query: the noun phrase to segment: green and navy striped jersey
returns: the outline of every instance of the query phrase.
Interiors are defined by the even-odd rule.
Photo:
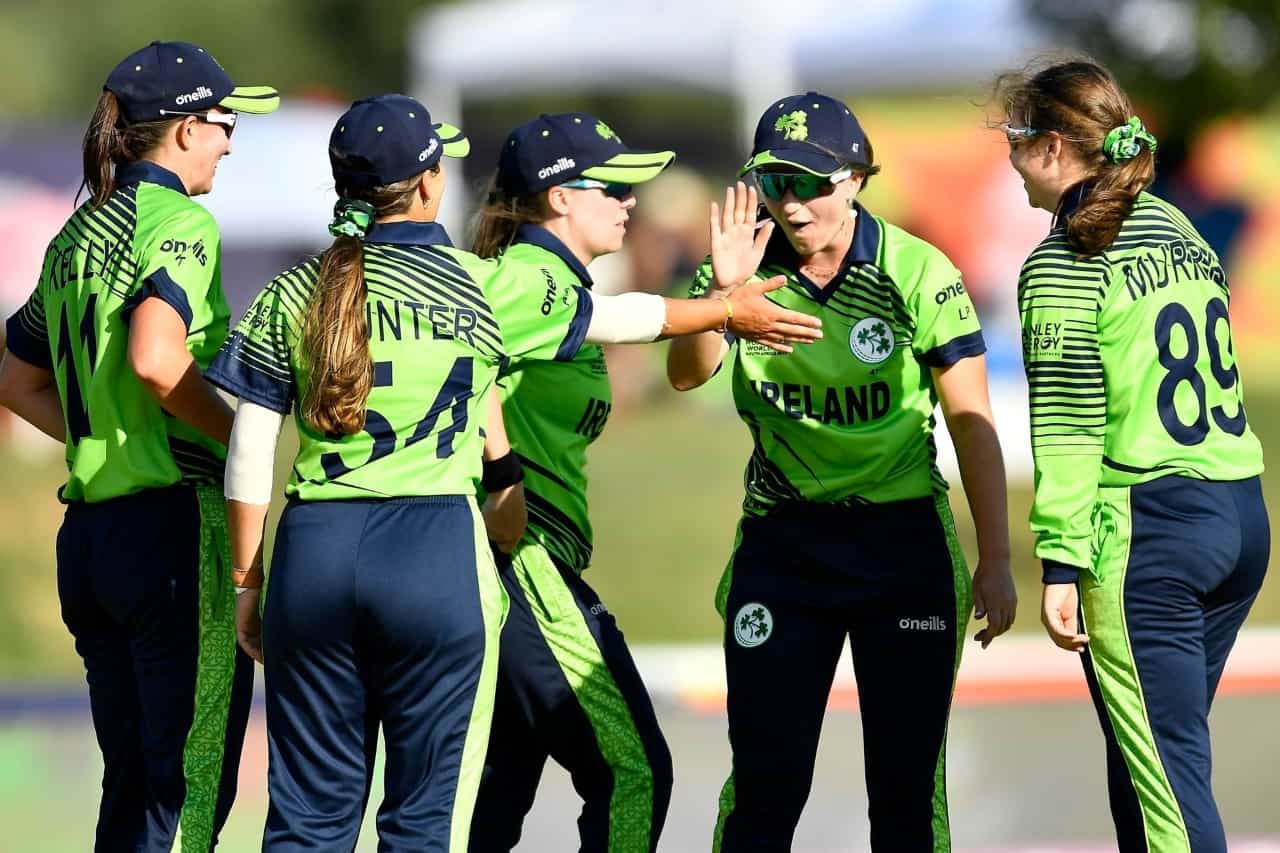
[[[300,445],[286,493],[303,500],[332,500],[476,493],[481,471],[486,396],[503,364],[524,359],[569,360],[578,352],[590,321],[591,301],[585,291],[538,268],[499,268],[499,263],[453,248],[443,228],[437,224],[404,221],[376,224],[364,238],[364,271],[368,294],[365,307],[375,374],[363,431],[345,437],[319,433],[295,414]],[[208,379],[238,397],[286,414],[306,387],[306,358],[300,347],[304,321],[319,272],[319,255],[277,276],[255,299],[210,367]]]
[[[1051,231],[1024,263],[1017,288],[1028,386],[1036,487],[1030,525],[1037,535],[1036,555],[1046,562],[1046,580],[1072,580],[1055,572],[1054,564],[1078,569],[1091,566],[1092,516],[1099,487],[1131,485],[1173,474],[1207,480],[1238,480],[1259,474],[1263,467],[1261,447],[1246,420],[1241,381],[1231,342],[1226,278],[1217,256],[1180,211],[1150,193],[1141,193],[1112,246],[1096,256],[1079,256],[1067,244],[1065,222],[1084,189],[1071,189]]]
[[[612,395],[603,349],[595,344],[583,346],[572,360],[560,363],[526,361],[517,364],[499,379],[507,435],[524,468],[528,522],[527,535],[542,545],[561,563],[581,572],[589,565],[592,553],[592,530],[588,515],[586,463],[586,449],[602,432],[611,409]],[[514,243],[500,257],[504,269],[520,267],[547,272],[558,280],[574,281],[589,289],[592,283],[589,273],[560,240],[543,228],[525,225],[519,229]],[[527,282],[525,286],[535,287],[539,276],[524,274],[514,278]]]
[[[764,279],[784,274],[788,286],[769,294],[777,304],[821,318],[823,339],[783,355],[754,342],[736,341],[732,381],[736,408],[752,434],[755,446],[745,472],[745,512],[761,514],[780,501],[884,502],[925,496],[948,488],[935,465],[934,415],[937,399],[931,371],[986,352],[979,322],[959,272],[937,248],[871,214],[858,204],[854,240],[838,273],[821,289],[798,272],[798,259],[780,229],[773,236],[755,278]],[[690,295],[699,296],[707,291],[712,275],[709,258],[695,276]]]
[[[220,280],[221,244],[216,224],[207,210],[190,199],[177,175],[147,160],[117,168],[117,188],[99,209],[85,203],[75,212],[47,247],[39,281],[28,301],[7,323],[7,348],[24,361],[53,371],[66,422],[66,459],[70,477],[59,493],[62,500],[95,502],[183,481],[220,483],[226,448],[165,412],[140,381],[128,362],[129,317],[140,301],[155,295],[179,313],[187,328],[186,345],[199,368],[206,368],[227,336],[229,311]]]

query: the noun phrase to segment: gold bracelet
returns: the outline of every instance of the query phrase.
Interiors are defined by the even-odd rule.
[[[252,566],[252,567],[241,569],[233,568],[231,573],[234,587],[259,587],[263,584],[264,574],[262,566]]]
[[[729,297],[715,297],[722,301],[724,305],[726,313],[724,320],[721,327],[717,331],[722,334],[727,333],[729,324],[733,317],[733,310]]]

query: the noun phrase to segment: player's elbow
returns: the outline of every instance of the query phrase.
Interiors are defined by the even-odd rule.
[[[154,396],[163,397],[175,386],[186,366],[185,360],[177,358],[165,348],[148,342],[131,340],[128,352],[128,360],[131,368],[143,386]],[[184,349],[183,354],[188,355]]]
[[[691,359],[677,357],[674,344],[673,348],[669,355],[667,365],[667,376],[670,386],[677,391],[685,392],[699,387],[709,380],[716,370],[713,366],[709,371]]]
[[[0,405],[15,411],[21,411],[24,401],[53,384],[53,375],[50,371],[27,363],[8,351],[0,351]]]
[[[684,375],[673,375],[669,373],[668,376],[669,382],[673,389],[680,392],[692,390],[704,384],[706,380]]]

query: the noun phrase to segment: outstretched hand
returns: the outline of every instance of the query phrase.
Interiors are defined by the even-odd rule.
[[[821,320],[811,315],[783,308],[767,298],[766,294],[786,286],[786,278],[780,275],[763,282],[752,282],[740,286],[727,298],[732,306],[732,317],[727,324],[727,329],[739,338],[759,342],[779,352],[787,353],[792,351],[791,342],[810,343],[822,338]]]

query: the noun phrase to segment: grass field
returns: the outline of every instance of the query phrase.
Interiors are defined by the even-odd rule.
[[[732,544],[741,496],[741,472],[749,450],[748,436],[729,406],[727,388],[710,388],[685,396],[660,392],[651,406],[617,415],[590,453],[591,499],[596,536],[596,561],[588,576],[633,642],[715,641],[719,634],[718,619],[712,607],[712,595]],[[63,510],[53,495],[64,474],[60,455],[19,452],[13,445],[0,445],[0,654],[0,679],[42,680],[79,676],[81,668],[59,615],[52,545]],[[1015,570],[1021,602],[1016,631],[1038,631],[1039,568],[1030,557],[1031,539],[1025,523],[1030,502],[1030,484],[1013,482],[1009,493]],[[1250,421],[1267,447],[1280,448],[1280,390],[1263,393],[1255,387],[1250,394]],[[1280,585],[1272,581],[1264,589],[1249,624],[1280,624]],[[975,552],[972,526],[958,486],[952,496],[961,537],[971,560]],[[1280,506],[1280,478],[1264,477],[1270,506]],[[291,448],[282,447],[277,482],[283,482]]]

